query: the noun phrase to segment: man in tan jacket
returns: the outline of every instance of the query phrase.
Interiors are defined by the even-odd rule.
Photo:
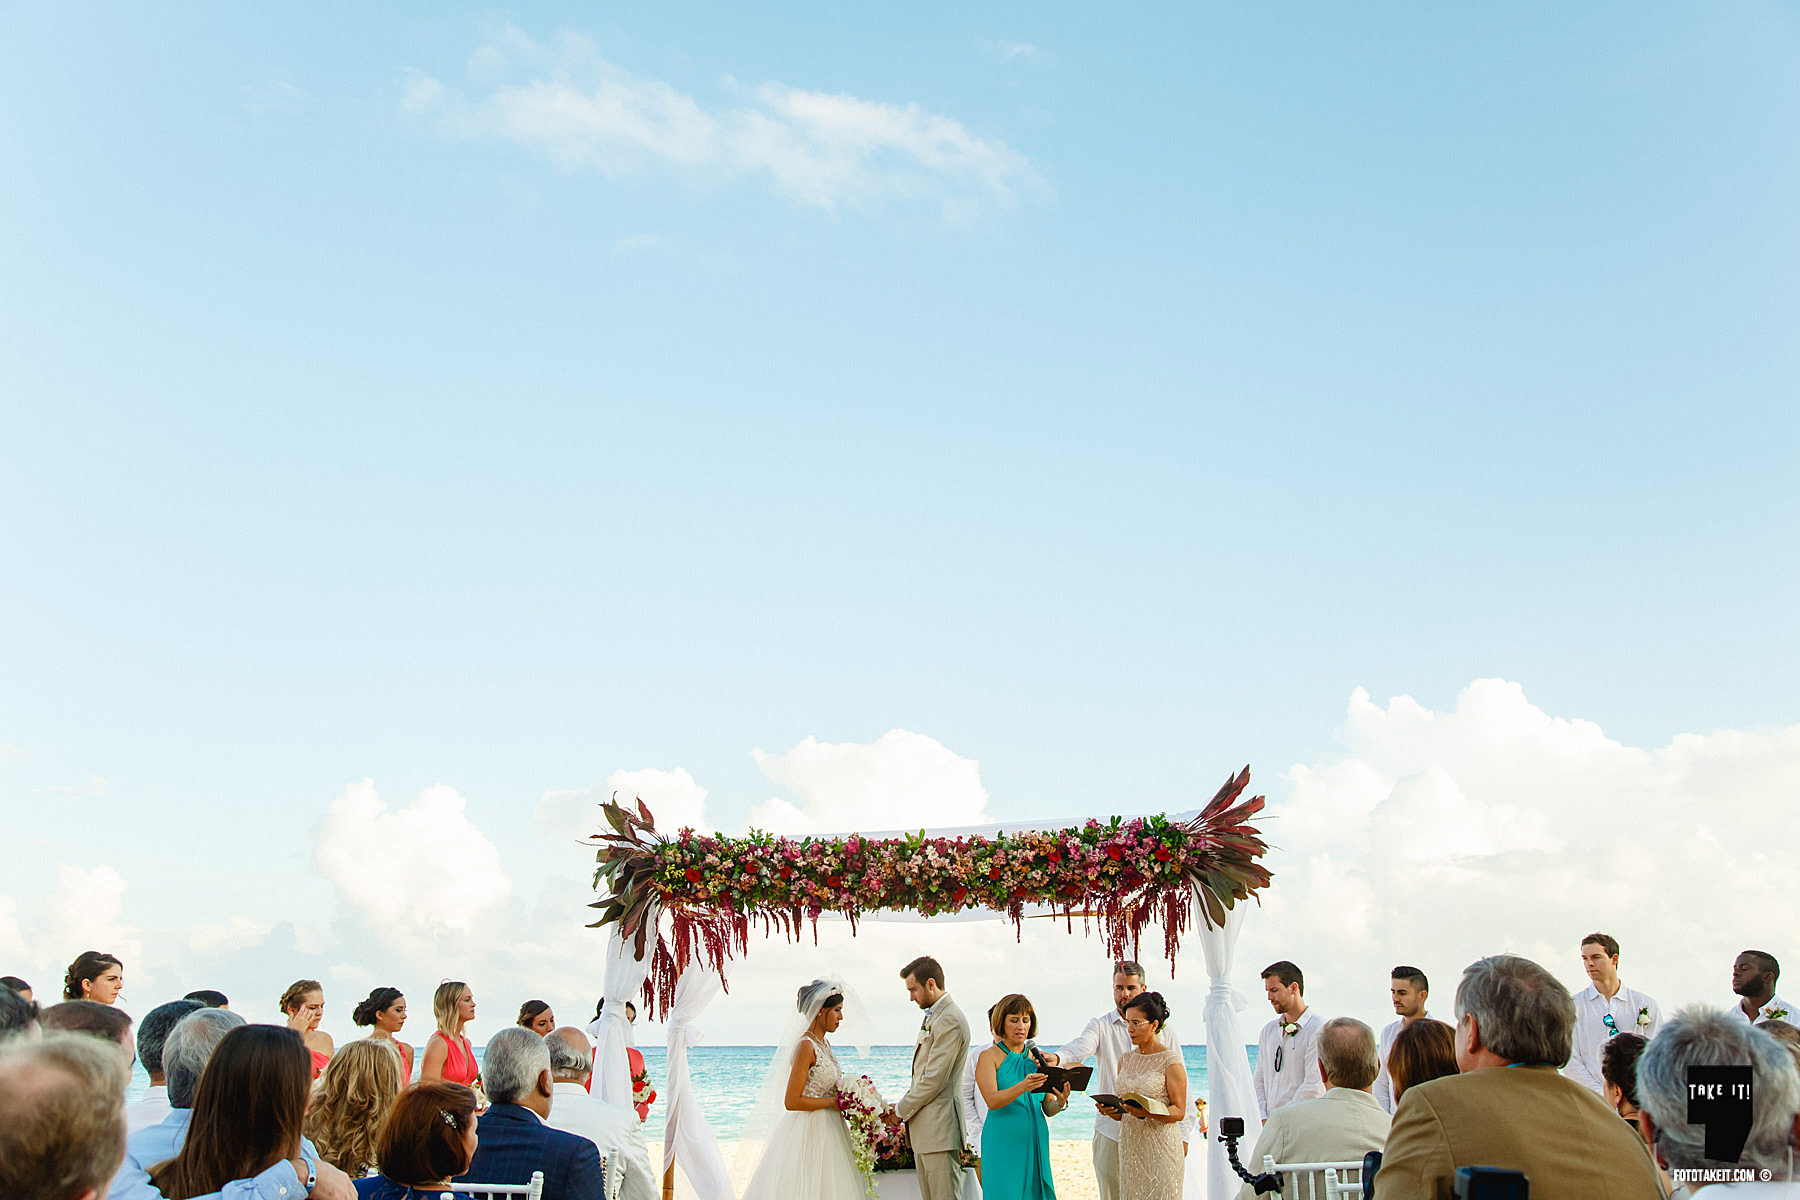
[[[1451,1200],[1458,1167],[1487,1166],[1521,1171],[1528,1177],[1531,1200],[1661,1200],[1658,1176],[1642,1138],[1594,1093],[1558,1072],[1570,1057],[1575,1017],[1574,1001],[1564,986],[1540,965],[1518,956],[1500,955],[1481,959],[1466,969],[1456,995],[1456,1052],[1460,1073],[1407,1088],[1398,1106],[1375,1183],[1377,1200]]]
[[[894,1106],[897,1119],[905,1122],[916,1163],[922,1200],[957,1200],[961,1190],[960,1151],[964,1141],[960,1085],[971,1034],[963,1014],[945,991],[942,966],[932,957],[920,957],[901,971],[910,998],[926,1013],[915,1047],[911,1088]]]

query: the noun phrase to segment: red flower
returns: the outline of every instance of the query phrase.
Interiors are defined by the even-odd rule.
[[[685,876],[688,881],[695,883],[700,882],[702,875],[696,868],[690,867],[685,870]]]
[[[966,898],[968,891],[967,887],[957,886],[952,893],[952,901],[959,904]]]
[[[998,880],[1003,870],[998,866],[991,866],[989,873],[990,879]]]
[[[791,879],[793,874],[792,867],[784,864],[780,870],[780,875],[782,879]]]
[[[1155,857],[1158,861],[1167,862],[1171,860],[1172,856],[1166,846],[1158,845],[1155,851]]]
[[[1108,845],[1105,850],[1107,857],[1114,861],[1121,861],[1123,854],[1121,848],[1116,845]]]
[[[1062,854],[1057,848],[1053,847],[1048,850],[1047,855],[1048,861],[1054,864],[1062,862]]]
[[[827,878],[826,883],[828,887],[837,888],[842,886],[842,877],[837,875],[832,875]]]

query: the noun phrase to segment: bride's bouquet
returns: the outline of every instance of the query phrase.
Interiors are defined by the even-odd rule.
[[[887,1107],[877,1087],[868,1076],[844,1076],[839,1083],[837,1099],[838,1107],[848,1126],[854,1163],[870,1195],[874,1195],[873,1172],[912,1168],[914,1162],[904,1125],[890,1127],[880,1116]]]

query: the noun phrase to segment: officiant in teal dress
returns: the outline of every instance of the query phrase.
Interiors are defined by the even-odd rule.
[[[1043,1094],[1037,1091],[1048,1079],[1025,1048],[1038,1029],[1035,1012],[1026,996],[1014,993],[997,1002],[989,1017],[995,1043],[979,1054],[975,1079],[989,1110],[981,1131],[982,1190],[985,1200],[1054,1200],[1047,1121],[1067,1104],[1068,1088]]]

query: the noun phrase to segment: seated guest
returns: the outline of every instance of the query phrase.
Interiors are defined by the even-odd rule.
[[[132,1037],[132,1020],[123,1010],[109,1004],[88,1000],[64,1001],[41,1011],[38,1019],[40,1027],[46,1031],[54,1030],[87,1034],[118,1044],[128,1067],[135,1059],[135,1047]]]
[[[125,1158],[108,1194],[108,1200],[155,1200],[160,1195],[149,1183],[148,1168],[177,1154],[187,1133],[195,1095],[202,1072],[221,1039],[233,1029],[246,1024],[241,1016],[227,1011],[202,1009],[182,1018],[167,1035],[162,1053],[170,1112],[159,1122],[129,1133]]]
[[[1360,1020],[1340,1017],[1323,1022],[1317,1040],[1320,1076],[1326,1091],[1322,1097],[1278,1108],[1264,1124],[1253,1153],[1246,1165],[1259,1172],[1266,1156],[1278,1163],[1360,1161],[1367,1152],[1384,1149],[1391,1119],[1371,1093],[1380,1068],[1376,1034]],[[1255,1189],[1246,1183],[1241,1192],[1242,1200],[1256,1200]],[[1322,1188],[1316,1186],[1311,1194],[1322,1195]]]
[[[582,1030],[567,1027],[553,1031],[546,1039],[553,1073],[553,1106],[548,1125],[592,1140],[603,1159],[609,1190],[616,1190],[617,1200],[656,1200],[659,1193],[640,1123],[631,1105],[606,1103],[590,1092],[593,1064],[592,1047]]]
[[[189,993],[183,998],[196,1001],[206,1007],[223,1009],[229,1007],[229,1001],[224,993],[210,989],[200,989]]]
[[[132,1132],[163,1120],[171,1110],[164,1072],[164,1055],[165,1041],[169,1033],[182,1018],[201,1007],[196,1001],[180,1000],[160,1005],[145,1016],[138,1029],[136,1041],[137,1057],[149,1077],[149,1086],[139,1100],[127,1106],[126,1113],[128,1131]]]
[[[1772,1019],[1760,1023],[1759,1028],[1780,1042],[1795,1056],[1797,1064],[1800,1064],[1800,1028],[1784,1020]]]
[[[25,980],[16,976],[6,975],[8,976],[0,976],[0,988],[6,988],[16,993],[24,999],[30,1001],[34,999],[32,988]]]
[[[1523,1171],[1530,1178],[1531,1200],[1659,1200],[1661,1193],[1656,1170],[1642,1143],[1593,1092],[1558,1073],[1571,1054],[1576,1007],[1567,989],[1542,966],[1518,956],[1498,955],[1479,960],[1466,969],[1455,996],[1456,1054],[1461,1073],[1409,1086],[1397,1106],[1375,1188],[1381,1197],[1450,1200],[1458,1167],[1486,1166]]]
[[[516,1024],[520,1027],[526,1028],[544,1037],[556,1028],[555,1019],[552,1009],[545,1001],[535,999],[524,1002],[520,1008]]]
[[[215,1195],[234,1183],[233,1193],[254,1192],[257,1197],[297,1197],[312,1192],[315,1171],[327,1171],[328,1164],[311,1165],[301,1155],[302,1124],[311,1083],[311,1059],[298,1031],[280,1026],[248,1025],[230,1030],[219,1042],[200,1079],[186,1135],[176,1156],[149,1168],[150,1184],[167,1200],[188,1200]]]
[[[1396,1105],[1407,1088],[1434,1079],[1459,1073],[1455,1049],[1455,1031],[1450,1025],[1434,1019],[1424,1018],[1410,1023],[1397,1032],[1389,1051],[1388,1068],[1392,1100]]]
[[[453,1190],[452,1180],[467,1170],[478,1147],[478,1120],[475,1094],[464,1085],[434,1081],[408,1087],[397,1096],[380,1131],[376,1146],[381,1174],[355,1181],[356,1200],[435,1200],[447,1191],[461,1200],[467,1200],[467,1193]]]
[[[125,1138],[123,1099],[128,1074],[120,1057],[92,1039],[63,1033],[36,1040],[13,1038],[0,1045],[0,1195],[10,1200],[95,1200],[104,1195],[123,1155]]]
[[[1601,1071],[1604,1088],[1603,1097],[1635,1131],[1641,1131],[1640,1110],[1637,1088],[1637,1064],[1650,1039],[1635,1033],[1622,1033],[1608,1040],[1601,1053]],[[1671,1189],[1671,1182],[1665,1169],[1658,1168],[1665,1196]]]
[[[123,978],[121,960],[102,952],[90,950],[82,953],[66,970],[63,997],[65,1001],[88,1000],[107,1005],[114,1005],[122,988]]]
[[[1779,1043],[1752,1026],[1745,1015],[1692,1006],[1665,1023],[1638,1059],[1636,1082],[1641,1107],[1640,1124],[1660,1165],[1671,1170],[1747,1170],[1760,1173],[1763,1179],[1789,1180],[1791,1145],[1800,1108],[1800,1078],[1791,1055]],[[1706,1127],[1689,1123],[1688,1068],[1748,1064],[1751,1070],[1751,1118],[1748,1136],[1737,1159],[1721,1162],[1705,1156]]]
[[[13,1034],[28,1033],[37,1027],[38,1008],[35,1002],[8,988],[0,987],[0,1041]]]
[[[402,1086],[400,1057],[390,1042],[369,1039],[350,1042],[331,1059],[316,1083],[303,1128],[318,1148],[318,1155],[353,1178],[361,1178],[377,1165],[376,1142],[380,1127]]]
[[[528,1183],[534,1170],[544,1173],[543,1200],[601,1200],[602,1174],[598,1151],[590,1140],[548,1126],[554,1092],[549,1051],[544,1038],[516,1026],[501,1030],[487,1043],[483,1058],[483,1078],[491,1106],[483,1116],[481,1138],[469,1168],[457,1179],[472,1183]]]

